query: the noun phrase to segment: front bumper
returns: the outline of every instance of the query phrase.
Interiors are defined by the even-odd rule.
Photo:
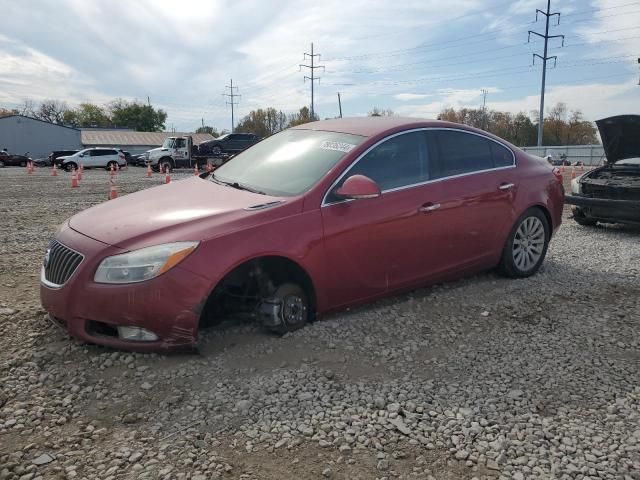
[[[122,251],[80,234],[67,227],[57,238],[59,242],[84,254],[85,259],[68,281],[62,287],[54,288],[41,283],[40,292],[42,305],[54,321],[66,329],[70,335],[83,341],[115,348],[136,351],[187,350],[195,347],[197,338],[200,314],[210,290],[210,282],[202,277],[177,266],[164,274],[145,282],[116,285],[94,283],[93,276],[98,263],[105,257]],[[130,326],[143,328],[154,333],[159,339],[151,341],[128,340],[119,337],[118,326]]]
[[[590,218],[604,222],[636,224],[640,224],[640,201],[634,200],[625,200],[588,197],[574,194],[565,196],[565,203],[578,208],[585,217]]]

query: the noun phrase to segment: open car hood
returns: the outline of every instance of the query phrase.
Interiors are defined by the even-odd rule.
[[[622,159],[640,157],[640,115],[620,115],[597,120],[596,122],[602,141],[605,154],[608,162],[612,163]]]

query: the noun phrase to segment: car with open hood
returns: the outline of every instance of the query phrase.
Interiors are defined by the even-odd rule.
[[[582,225],[594,225],[598,222],[607,223],[619,223],[640,225],[640,115],[620,115],[599,120],[596,123],[600,133],[606,159],[605,165],[592,170],[572,181],[572,194],[566,196],[566,202],[572,206],[573,220]]]
[[[371,117],[317,121],[285,130],[250,147],[214,171],[123,196],[81,212],[62,224],[45,252],[41,274],[41,302],[50,317],[73,336],[92,343],[134,350],[182,349],[195,347],[199,328],[233,316],[249,316],[276,332],[295,330],[319,315],[405,290],[495,268],[513,278],[532,276],[542,265],[550,239],[560,225],[565,197],[561,177],[550,165],[495,136],[471,127],[447,122],[393,117]]]

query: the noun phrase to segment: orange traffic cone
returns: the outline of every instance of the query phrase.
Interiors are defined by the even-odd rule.
[[[580,171],[583,172],[584,170],[584,164],[581,164],[580,167]]]
[[[76,188],[79,186],[76,172],[75,168],[71,170],[73,171],[72,172],[71,186],[72,188]]]
[[[148,178],[152,177],[152,171],[150,163],[149,165],[148,163],[147,168],[146,177]]]
[[[165,172],[165,184],[169,184],[171,180],[170,175],[168,167]]]
[[[113,181],[110,182],[110,187],[108,199],[111,200],[116,199],[118,196],[118,192],[117,187]]]
[[[54,163],[51,176],[58,176],[58,174],[57,165]]]
[[[77,177],[78,181],[80,181],[82,180],[83,172],[83,166],[81,163],[78,170]]]
[[[194,169],[194,176],[199,176],[199,173],[198,166],[199,165],[195,164]]]
[[[560,173],[564,174],[565,172],[565,168],[564,163],[562,166],[561,164]]]
[[[27,164],[27,172],[28,174],[32,174],[33,172],[33,164],[30,160]]]
[[[110,167],[110,175],[113,177],[115,175],[115,171],[113,163],[112,163]]]

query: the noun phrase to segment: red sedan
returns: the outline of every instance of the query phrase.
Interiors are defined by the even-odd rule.
[[[495,136],[473,128],[447,122],[378,117],[320,121],[285,130],[254,145],[214,172],[131,194],[83,211],[63,224],[45,254],[41,277],[41,301],[51,318],[65,326],[72,336],[93,343],[134,350],[154,350],[195,347],[199,328],[230,316],[247,315],[280,332],[296,329],[321,314],[405,290],[495,268],[511,277],[526,277],[535,273],[543,262],[551,236],[560,227],[564,193],[561,182],[547,162],[531,156]]]

